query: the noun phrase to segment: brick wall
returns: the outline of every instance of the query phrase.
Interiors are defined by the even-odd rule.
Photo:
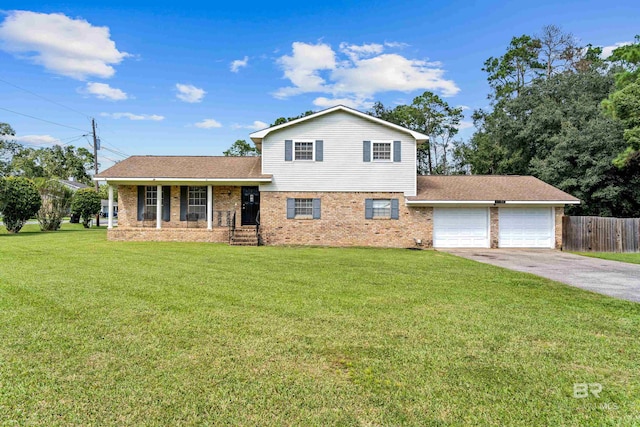
[[[555,216],[555,249],[562,249],[562,231],[563,223],[562,219],[564,215],[564,207],[556,207],[554,212]]]
[[[191,242],[213,242],[226,243],[229,239],[228,229],[224,227],[215,228],[211,230],[194,228],[167,228],[158,230],[154,228],[122,228],[119,227],[109,230],[107,234],[108,240],[117,241],[168,241]]]
[[[490,248],[494,249],[499,247],[499,207],[491,207],[489,212],[490,216]]]
[[[261,232],[265,245],[315,245],[338,246],[415,247],[414,239],[421,239],[424,247],[432,247],[433,209],[429,207],[417,208],[407,208],[404,204],[404,195],[400,193],[358,193],[296,192],[261,192]],[[286,214],[286,198],[321,198],[321,219],[287,219]],[[399,219],[365,219],[365,202],[366,198],[381,199],[397,198],[399,202]]]

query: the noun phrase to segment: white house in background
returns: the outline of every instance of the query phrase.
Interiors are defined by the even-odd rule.
[[[511,176],[416,176],[416,149],[428,140],[427,136],[344,106],[337,106],[299,119],[252,133],[250,137],[262,153],[262,157],[170,156],[133,156],[115,165],[95,177],[118,189],[120,207],[118,228],[110,227],[108,235],[111,240],[169,240],[227,242],[242,244],[412,247],[416,244],[423,247],[560,247],[564,205],[578,203],[577,199],[533,177]]]

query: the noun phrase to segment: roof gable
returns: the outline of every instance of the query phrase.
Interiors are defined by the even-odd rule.
[[[411,135],[417,142],[423,142],[428,140],[428,136],[395,124],[381,119],[343,105],[337,105],[337,106],[294,120],[251,133],[250,138],[257,144],[261,144],[262,140],[269,134],[275,131],[307,121],[338,111],[342,111],[353,115]]]

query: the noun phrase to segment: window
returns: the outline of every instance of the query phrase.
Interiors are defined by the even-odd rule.
[[[375,162],[377,160],[380,161],[391,161],[391,142],[373,142],[373,151],[372,149],[373,154],[372,158]]]
[[[207,196],[207,187],[203,186],[190,186],[188,189],[188,207],[187,214],[198,214],[198,219],[202,219],[206,218]]]
[[[313,142],[295,142],[294,157],[295,160],[313,160]]]
[[[158,198],[157,187],[155,186],[146,186],[145,191],[145,199],[146,211],[155,213],[156,211]]]
[[[311,217],[313,214],[313,199],[307,199],[295,198],[295,217]]]
[[[391,218],[391,199],[373,199],[373,218]]]

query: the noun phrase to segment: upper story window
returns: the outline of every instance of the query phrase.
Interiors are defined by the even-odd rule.
[[[391,161],[392,157],[391,156],[391,142],[372,142],[372,159],[375,161]]]
[[[294,160],[313,160],[313,142],[308,142],[296,141],[294,148]]]
[[[207,195],[207,187],[203,186],[189,186],[188,191],[188,214],[197,214],[197,218],[201,219],[206,217]]]

